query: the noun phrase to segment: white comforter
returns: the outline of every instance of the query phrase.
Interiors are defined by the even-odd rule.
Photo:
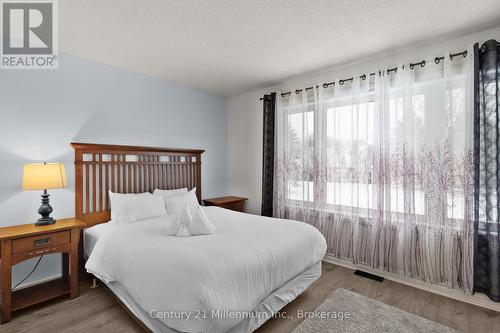
[[[317,229],[305,223],[295,221],[274,219],[235,212],[216,207],[206,207],[206,213],[217,229],[215,234],[189,237],[173,237],[162,234],[172,219],[171,215],[126,225],[107,233],[99,238],[86,265],[86,270],[107,282],[116,281],[122,284],[133,298],[145,311],[158,317],[157,311],[167,318],[158,318],[169,327],[184,332],[224,332],[242,321],[241,315],[252,310],[273,291],[322,259],[326,251],[326,241]],[[233,315],[240,316],[236,318],[227,318]]]

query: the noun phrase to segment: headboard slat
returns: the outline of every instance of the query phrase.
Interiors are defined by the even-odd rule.
[[[115,145],[79,143],[72,143],[75,153],[75,211],[76,217],[83,221],[89,226],[110,221],[110,208],[108,191],[123,193],[138,193],[147,191],[151,192],[155,189],[171,189],[183,187],[190,189],[196,187],[196,195],[201,202],[201,155],[203,150]]]
[[[110,164],[104,164],[105,176],[104,196],[105,200],[105,209],[103,210],[109,210],[109,198],[107,194],[109,190],[110,176]]]

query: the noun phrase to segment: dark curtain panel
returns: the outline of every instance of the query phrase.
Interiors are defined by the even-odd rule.
[[[499,231],[500,219],[500,139],[499,80],[500,48],[498,42],[494,40],[489,40],[480,47],[475,44],[475,93],[474,100],[475,104],[474,121],[475,195],[475,242],[474,265],[474,291],[486,293],[492,301],[500,302],[500,242]]]
[[[262,181],[262,196],[261,215],[272,217],[273,215],[273,190],[274,168],[274,147],[275,125],[275,108],[276,94],[272,93],[263,97],[263,158]]]

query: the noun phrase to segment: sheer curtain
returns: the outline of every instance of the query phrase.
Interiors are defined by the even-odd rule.
[[[442,60],[426,59],[425,65],[400,64],[397,71],[381,71],[373,75],[356,75],[351,79],[337,81],[332,85],[294,91],[290,95],[277,96],[276,138],[273,216],[300,220],[316,226],[326,236],[329,254],[358,264],[472,292],[473,206],[473,172],[472,157],[473,135],[473,65],[470,50],[467,56],[446,57]]]

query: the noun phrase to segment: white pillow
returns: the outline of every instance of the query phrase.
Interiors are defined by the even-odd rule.
[[[191,222],[193,217],[187,204],[186,204],[184,208],[181,211],[178,216],[181,225],[182,224],[188,226]]]
[[[187,205],[181,210],[181,211],[177,217],[172,222],[167,229],[165,234],[169,236],[173,236],[184,237],[191,236],[188,227],[192,220],[192,216]]]
[[[109,195],[111,210],[111,219],[113,223],[131,223],[148,219],[161,216],[166,215],[166,211],[163,199],[161,196],[154,196],[149,193],[131,194],[122,194],[109,191]]]
[[[203,235],[215,233],[216,229],[215,227],[208,218],[202,206],[198,206],[195,210],[191,211],[191,215],[192,217],[191,221],[188,226],[189,232],[190,230],[191,235]]]
[[[124,220],[124,216],[126,215],[127,203],[131,200],[140,196],[149,196],[152,194],[148,192],[123,194],[124,193],[116,193],[109,191],[108,192],[110,204],[111,216],[111,222],[115,221]]]
[[[187,226],[183,224],[181,224],[181,226],[179,230],[176,235],[176,237],[190,237],[193,235],[191,235]]]
[[[200,235],[208,235],[213,234],[216,230],[214,225],[210,221],[204,211],[202,206],[198,206],[197,208],[190,212],[188,205],[186,205],[168,227],[165,233],[168,236],[186,237]]]
[[[153,193],[153,195],[161,195],[166,198],[167,197],[169,197],[180,194],[187,193],[188,191],[187,187],[182,188],[169,190],[155,189]]]
[[[165,233],[168,236],[176,236],[181,226],[181,225],[180,221],[178,217],[175,217],[175,218],[171,223],[167,229]]]
[[[179,214],[183,208],[184,208],[187,204],[190,210],[196,209],[199,205],[198,200],[196,196],[196,188],[193,188],[192,190],[186,193],[173,196],[169,197],[164,197],[166,209],[168,214]]]
[[[179,214],[179,216],[171,223],[167,229],[165,234],[169,236],[188,237],[198,235],[205,235],[214,233],[216,230],[215,226],[210,222],[203,209],[203,207],[199,206],[195,209],[191,211],[188,205],[186,204]]]

